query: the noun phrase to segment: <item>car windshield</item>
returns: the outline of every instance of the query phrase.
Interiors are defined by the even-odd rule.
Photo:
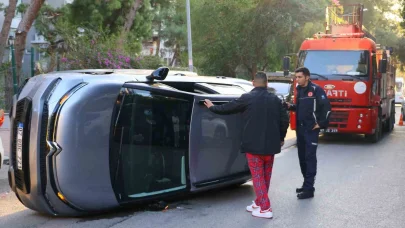
[[[276,94],[284,95],[289,93],[290,88],[291,84],[290,83],[282,82],[269,82],[268,85],[268,90]]]
[[[313,50],[311,51],[304,51],[300,52],[299,61],[299,66],[304,66],[308,68],[313,75],[314,78],[318,78],[321,77],[325,79],[337,77],[344,77],[357,78],[363,80],[367,78],[369,74],[369,55],[367,51],[331,51],[333,50],[323,51]]]

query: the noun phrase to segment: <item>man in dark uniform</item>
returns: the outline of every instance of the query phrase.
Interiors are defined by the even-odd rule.
[[[315,178],[317,171],[317,160],[316,153],[320,129],[324,129],[327,128],[331,111],[331,106],[324,90],[319,86],[310,81],[310,72],[307,68],[303,67],[297,69],[295,72],[296,82],[298,82],[296,104],[292,104],[286,103],[289,111],[296,111],[296,129],[298,153],[301,171],[304,178],[304,182],[302,187],[296,189],[298,199],[302,199],[313,198],[315,189],[314,186]]]

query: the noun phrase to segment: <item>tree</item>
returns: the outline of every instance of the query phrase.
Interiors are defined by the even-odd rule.
[[[15,44],[16,50],[15,48],[16,54],[15,52],[16,61],[18,76],[17,81],[19,81],[21,76],[21,71],[23,55],[25,50],[26,41],[27,35],[34,21],[37,17],[42,5],[43,5],[44,1],[45,0],[32,0],[30,5],[24,15],[17,29],[16,34]]]
[[[9,4],[5,11],[5,17],[0,35],[0,63],[4,62],[3,61],[4,51],[7,44],[8,37],[10,30],[12,19],[14,18],[17,4],[17,0],[9,0]]]
[[[179,65],[186,61],[182,61],[182,50],[187,50],[187,35],[186,18],[186,14],[185,1],[179,0],[169,2],[165,2],[161,0],[159,10],[157,15],[154,21],[155,29],[158,33],[158,44],[160,47],[160,40],[163,39],[165,40],[165,47],[174,49],[173,57],[170,63],[170,66]]]
[[[49,45],[45,48],[39,48],[40,52],[45,52],[47,56],[51,59],[47,69],[43,72],[49,72],[54,71],[57,64],[57,58],[58,54],[63,54],[72,49],[73,44],[74,46],[74,41],[78,36],[78,32],[77,27],[69,23],[69,7],[65,5],[61,8],[55,9],[49,5],[42,6],[37,18],[35,21],[35,27],[39,35],[41,35],[48,41]]]
[[[71,16],[70,18],[72,23],[84,29],[89,29],[95,31],[101,30],[104,31],[108,34],[121,36],[121,39],[116,39],[119,43],[122,39],[130,40],[134,43],[138,43],[139,48],[142,39],[149,38],[151,37],[151,31],[153,16],[153,14],[150,0],[117,0],[103,1],[81,0],[79,1],[75,1],[70,5],[71,9]],[[119,45],[123,45],[121,42]]]
[[[151,4],[154,10],[154,18],[152,22],[152,27],[153,31],[157,33],[157,47],[155,55],[159,57],[161,41],[163,34],[163,32],[166,28],[168,24],[174,24],[171,17],[175,16],[175,10],[174,10],[179,1],[173,0],[175,1],[165,0],[151,0]]]
[[[192,16],[193,44],[196,55],[196,64],[200,64],[206,73],[211,74],[219,74],[236,77],[236,67],[247,69],[250,78],[259,70],[266,70],[271,69],[276,70],[274,66],[279,66],[282,56],[294,51],[295,44],[294,35],[300,34],[300,30],[304,27],[307,22],[316,21],[321,25],[324,20],[325,5],[326,1],[322,0],[288,0],[284,1],[226,0],[219,1],[209,0],[197,0],[193,2]]]
[[[5,10],[5,17],[0,35],[0,64],[2,65],[2,69],[7,69],[5,68],[11,65],[7,63],[3,63],[4,53],[5,48],[7,45],[8,36],[10,31],[11,23],[15,15],[17,0],[10,0],[8,6]],[[12,85],[13,85],[12,75],[11,73],[7,73],[5,74],[4,75],[4,89],[5,98],[4,96],[6,110],[7,108],[8,110],[10,104],[12,100],[13,93],[13,89]],[[3,70],[3,72],[8,72],[5,70]]]

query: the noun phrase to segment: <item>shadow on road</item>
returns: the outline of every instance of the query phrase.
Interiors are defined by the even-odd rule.
[[[122,208],[107,212],[93,215],[80,217],[80,221],[77,223],[106,219],[120,218],[131,216],[136,213],[151,211],[157,213],[163,213],[169,210],[190,210],[197,209],[200,207],[207,207],[207,205],[214,208],[220,205],[226,205],[236,201],[234,200],[236,199],[240,200],[244,198],[249,199],[253,197],[253,191],[250,185],[245,184],[238,186],[231,186],[220,189],[212,190],[205,192],[189,195],[181,196],[164,201],[154,202],[148,204],[127,206]],[[163,205],[168,207],[162,207]]]
[[[372,143],[368,141],[367,140],[364,135],[358,134],[329,134],[324,134],[320,135],[319,140],[320,143],[325,144],[341,144],[352,145],[377,144],[386,140],[391,134],[395,132],[395,127],[393,131],[394,132],[388,133],[384,132],[380,141],[376,143]]]
[[[14,221],[18,219],[24,218],[24,223],[30,223],[29,221],[35,222],[40,221],[44,222],[52,220],[53,221],[57,220],[62,222],[64,221],[68,222],[72,220],[76,223],[82,223],[100,220],[107,220],[111,219],[123,221],[130,218],[136,214],[142,212],[164,213],[169,210],[187,210],[200,209],[200,207],[218,207],[221,205],[231,204],[233,202],[246,199],[247,204],[253,196],[253,190],[249,184],[245,184],[240,186],[231,186],[220,189],[207,191],[207,192],[181,196],[163,201],[155,202],[151,202],[147,204],[130,205],[114,210],[101,212],[90,215],[75,217],[55,217],[37,212],[29,209],[24,210],[0,217],[3,220]],[[164,205],[162,208],[158,207]]]

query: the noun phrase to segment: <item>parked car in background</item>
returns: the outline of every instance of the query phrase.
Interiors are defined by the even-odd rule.
[[[283,73],[277,72],[267,72],[268,80],[268,91],[276,94],[281,100],[289,102],[291,99],[293,94],[292,91],[292,82],[290,78],[284,77]],[[231,81],[239,85],[240,86],[244,89],[248,91],[252,90],[254,87],[252,84],[252,82],[244,79],[227,77],[223,76],[215,76],[219,79],[226,79]]]

